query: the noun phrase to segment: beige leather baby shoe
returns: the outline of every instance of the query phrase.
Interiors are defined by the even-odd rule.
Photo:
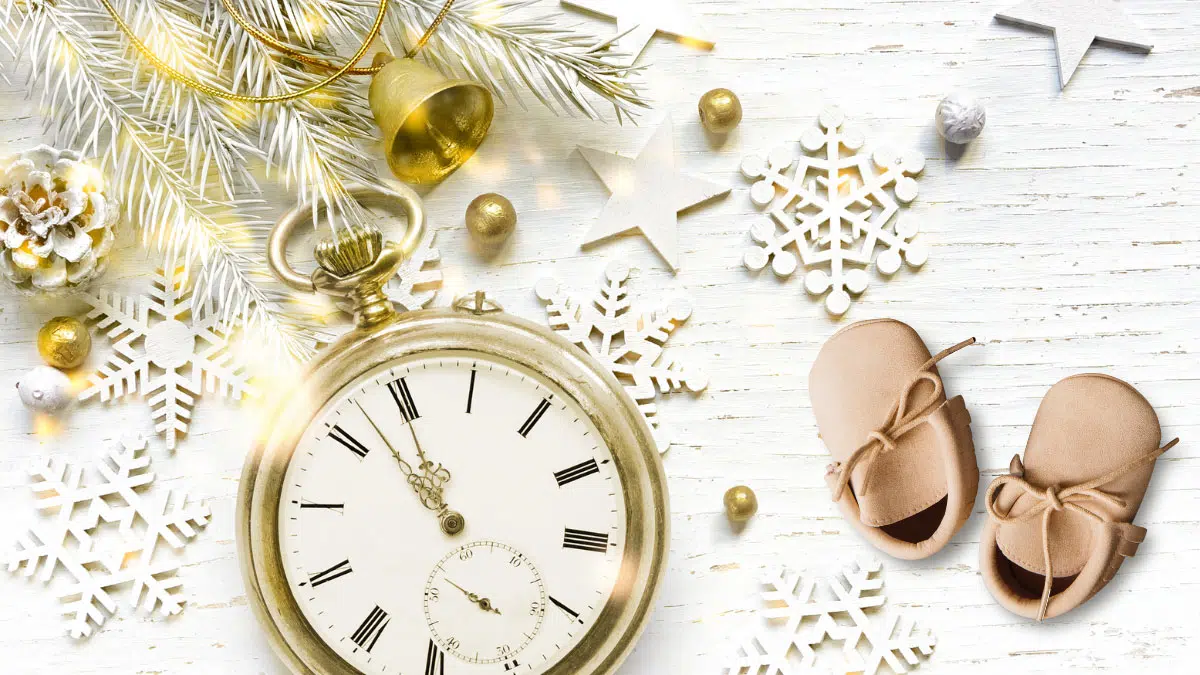
[[[860,322],[843,328],[826,342],[811,369],[809,386],[811,402],[821,436],[836,462],[830,466],[826,479],[843,514],[875,547],[902,560],[926,558],[944,547],[970,516],[978,485],[978,473],[970,427],[970,418],[961,395],[948,401],[935,364],[974,342],[973,338],[933,356],[913,328],[896,320],[885,319]]]
[[[988,489],[984,502],[990,518],[981,543],[981,571],[989,591],[1007,610],[1038,621],[1060,615],[1085,603],[1112,579],[1126,557],[1133,557],[1147,530],[1132,524],[1147,489],[1157,458],[1178,442],[1178,438],[1162,447],[1158,416],[1144,397],[1132,385],[1105,375],[1088,374],[1069,377],[1051,388],[1039,407],[1022,460],[1014,456],[1009,474],[997,478]]]

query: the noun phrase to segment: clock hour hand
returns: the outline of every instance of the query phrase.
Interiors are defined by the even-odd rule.
[[[387,447],[397,462],[409,485],[424,506],[438,515],[443,532],[449,535],[461,533],[465,527],[465,520],[461,513],[451,510],[444,500],[442,487],[451,477],[449,471],[439,465],[435,468],[425,458],[418,444],[418,454],[421,459],[420,473],[414,470],[411,464],[405,460],[390,442],[386,436],[358,401],[353,401],[364,417]],[[414,442],[417,439],[413,431]]]
[[[445,580],[465,595],[469,601],[476,604],[482,610],[500,615],[500,610],[492,605],[491,601],[487,598],[481,598],[477,595],[468,591],[451,580],[447,578]]]

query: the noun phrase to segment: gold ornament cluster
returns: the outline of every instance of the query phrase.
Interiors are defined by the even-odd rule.
[[[90,334],[85,324],[76,318],[63,316],[51,319],[38,331],[37,342],[38,351],[48,365],[36,367],[23,375],[17,383],[17,389],[20,400],[29,409],[37,413],[54,414],[66,409],[74,400],[74,392],[70,378],[62,371],[76,368],[83,364],[90,351],[92,342]]]

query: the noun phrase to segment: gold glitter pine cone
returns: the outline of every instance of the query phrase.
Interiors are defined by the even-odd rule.
[[[16,155],[0,159],[0,274],[21,290],[41,293],[81,289],[103,273],[115,238],[114,231],[118,218],[117,204],[104,193],[99,172],[81,159],[78,153],[42,145]]]

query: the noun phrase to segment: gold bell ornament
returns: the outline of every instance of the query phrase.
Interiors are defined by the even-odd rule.
[[[494,116],[494,102],[489,90],[475,82],[448,79],[430,67],[412,58],[397,59],[386,53],[376,55],[374,66],[384,66],[374,75],[369,92],[369,104],[382,133],[387,161],[394,176],[407,183],[424,185],[440,182],[464,164],[476,151],[485,139]]]

